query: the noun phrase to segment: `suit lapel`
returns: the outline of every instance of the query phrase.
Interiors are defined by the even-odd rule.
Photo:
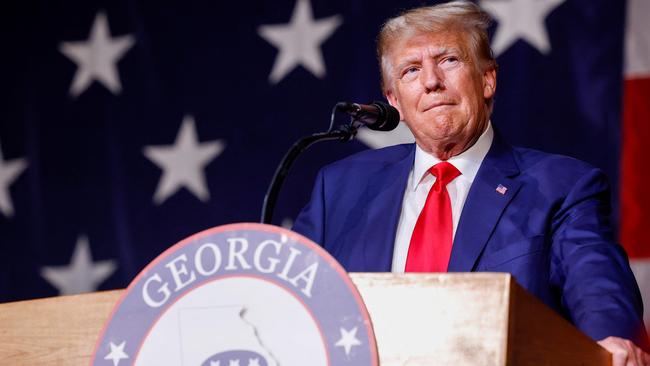
[[[454,241],[448,271],[453,272],[465,272],[473,270],[477,260],[501,217],[504,209],[514,197],[520,188],[522,183],[512,178],[520,173],[513,156],[512,148],[506,144],[495,134],[492,146],[481,165],[467,197],[460,219]]]
[[[364,258],[364,270],[372,272],[387,272],[391,271],[395,237],[401,211],[403,198],[409,174],[413,164],[415,149],[413,144],[408,154],[402,159],[388,165],[374,176],[364,195],[367,199],[366,216],[372,224],[366,226],[367,228],[360,239],[364,244],[363,252]]]

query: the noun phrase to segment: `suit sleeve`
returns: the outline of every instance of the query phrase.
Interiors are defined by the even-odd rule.
[[[324,178],[324,173],[322,169],[318,173],[310,200],[298,215],[292,228],[292,230],[301,234],[320,245],[323,245],[325,239],[324,236],[325,221]]]
[[[581,177],[567,196],[553,219],[553,232],[551,254],[551,280],[561,291],[561,301],[575,325],[592,338],[598,340],[611,336],[617,336],[632,340],[639,345],[647,349],[648,344],[642,319],[643,309],[640,293],[623,248],[615,242],[609,219],[610,209],[609,187],[605,175],[597,169],[592,169]]]

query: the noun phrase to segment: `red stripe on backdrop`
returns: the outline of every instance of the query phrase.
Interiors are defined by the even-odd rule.
[[[623,115],[621,165],[621,186],[620,191],[621,213],[621,224],[620,239],[631,258],[639,258],[650,257],[650,78],[625,80]]]

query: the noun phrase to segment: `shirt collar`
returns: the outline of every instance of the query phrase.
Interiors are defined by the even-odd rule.
[[[472,183],[484,158],[487,154],[494,138],[494,132],[489,121],[488,126],[476,142],[470,148],[458,155],[451,157],[447,161],[455,166],[461,173],[463,177]],[[416,143],[416,149],[413,170],[413,178],[411,182],[411,189],[415,190],[427,173],[429,168],[442,161],[435,156],[423,151]]]

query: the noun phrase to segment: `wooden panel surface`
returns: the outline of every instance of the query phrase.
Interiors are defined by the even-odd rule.
[[[363,297],[373,322],[382,366],[433,366],[438,365],[505,366],[510,282],[511,276],[506,274],[485,273],[479,274],[408,274],[396,275],[388,273],[354,273],[353,279]]]
[[[461,365],[509,365],[609,365],[609,354],[514,283],[508,274],[442,274],[428,275],[376,273],[350,273],[352,279],[360,291],[373,320],[382,366]],[[123,290],[0,304],[0,365],[88,365],[99,333]],[[510,348],[506,345],[509,330]],[[511,305],[513,310],[508,318],[508,309]],[[571,360],[560,364],[559,360]]]
[[[0,365],[88,365],[96,339],[106,319],[122,291],[118,290],[81,295],[65,296],[36,300],[0,304]]]
[[[611,354],[571,324],[518,285],[513,283],[511,298],[512,303],[511,310],[509,353],[510,365],[553,366],[611,366]]]

